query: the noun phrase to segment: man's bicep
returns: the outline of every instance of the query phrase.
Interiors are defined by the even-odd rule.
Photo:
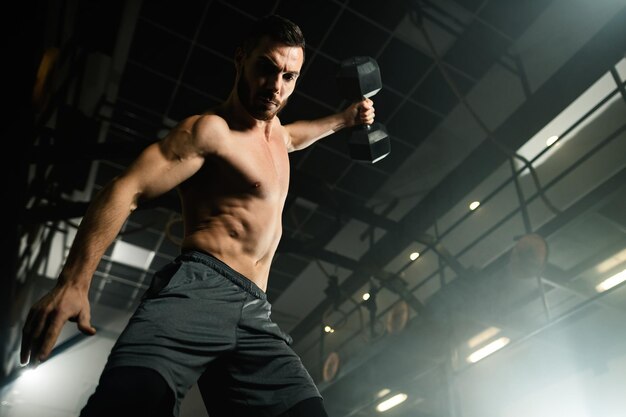
[[[216,153],[219,140],[223,135],[223,119],[215,116],[193,116],[184,120],[159,142],[153,144],[146,148],[129,169],[128,174],[135,180],[138,187],[138,195],[142,198],[154,198],[171,190],[192,176],[201,168],[204,163],[206,155]]]
[[[321,118],[313,120],[301,120],[285,125],[285,129],[288,134],[289,142],[287,145],[289,152],[306,148],[321,139],[330,135],[345,126],[344,119],[341,113],[337,113]]]
[[[137,190],[137,194],[142,198],[154,198],[171,190],[190,177],[198,171],[204,162],[204,158],[200,154],[190,152],[184,155],[177,154],[175,149],[167,140],[162,142],[154,143],[145,149],[129,168],[125,175],[126,178],[136,184]]]

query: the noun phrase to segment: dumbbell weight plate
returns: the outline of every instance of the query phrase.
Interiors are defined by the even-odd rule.
[[[353,160],[365,161],[374,163],[382,159],[390,153],[390,140],[384,125],[377,123],[370,125],[361,125],[353,127],[350,132],[350,136],[348,141],[350,156]]]
[[[364,56],[360,56],[347,59],[341,62],[339,70],[337,74],[337,84],[340,94],[352,102],[360,101],[364,97],[371,97],[377,93],[382,87],[382,83],[378,64],[373,58]]]

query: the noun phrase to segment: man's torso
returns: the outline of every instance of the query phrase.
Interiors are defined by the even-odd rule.
[[[289,186],[289,162],[285,139],[285,130],[277,120],[268,140],[262,133],[250,131],[239,131],[232,129],[219,139],[218,151],[206,157],[203,167],[193,176],[179,186],[179,190],[185,222],[185,236],[181,248],[199,250],[207,252],[220,259],[251,280],[261,288],[266,289],[270,265],[282,233],[282,211]]]

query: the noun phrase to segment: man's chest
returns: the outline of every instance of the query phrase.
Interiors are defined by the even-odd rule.
[[[231,181],[237,182],[240,186],[264,194],[277,194],[282,196],[286,195],[288,189],[290,171],[288,154],[284,143],[275,137],[268,141],[251,139],[247,140],[239,140],[231,145],[221,156],[222,174],[227,174]]]

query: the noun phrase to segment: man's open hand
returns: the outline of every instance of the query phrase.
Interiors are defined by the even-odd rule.
[[[85,334],[92,335],[97,331],[90,325],[90,307],[87,292],[76,287],[58,285],[36,303],[30,310],[23,328],[20,359],[22,364],[29,363],[29,358],[37,362],[47,359],[66,321],[76,321],[78,329]]]

